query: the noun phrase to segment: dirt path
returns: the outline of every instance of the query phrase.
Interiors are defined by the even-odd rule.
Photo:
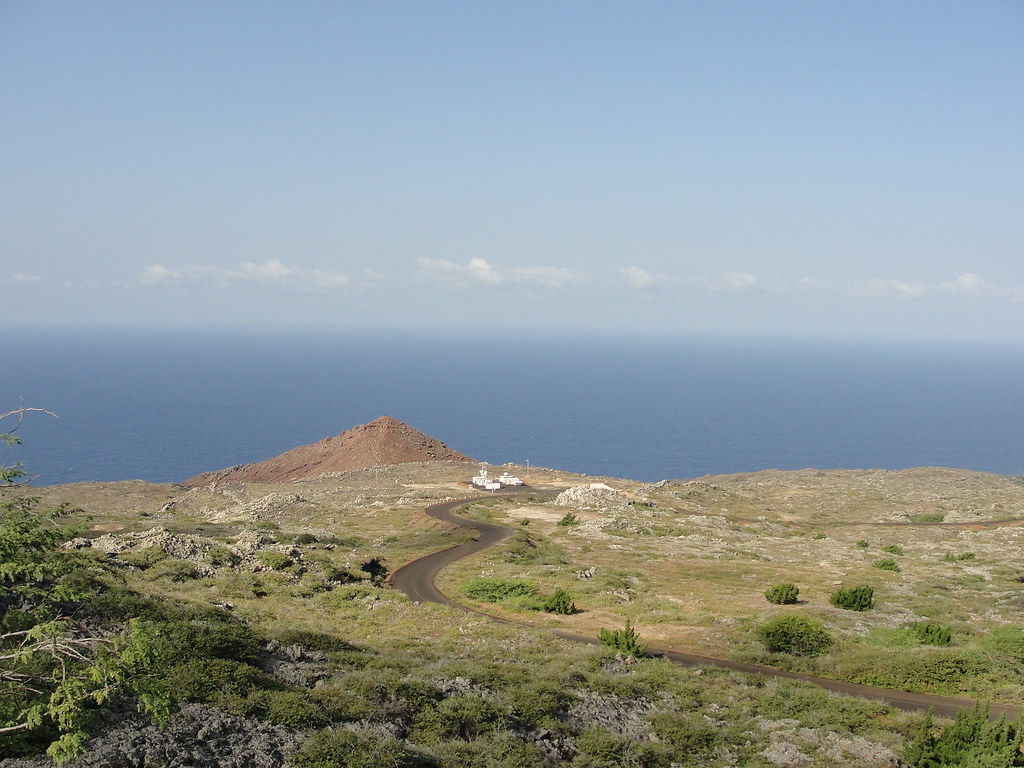
[[[481,616],[502,624],[538,629],[533,625],[493,616],[467,607],[447,597],[435,585],[436,578],[442,569],[458,560],[481,551],[514,535],[514,531],[503,526],[464,518],[452,514],[453,510],[473,501],[494,497],[481,495],[427,506],[425,510],[427,515],[454,525],[476,531],[480,536],[475,540],[419,558],[393,571],[388,582],[414,601],[439,603]],[[915,693],[845,682],[741,662],[652,647],[648,652],[686,666],[711,666],[753,674],[809,682],[833,692],[883,701],[892,706],[907,711],[933,709],[938,716],[953,717],[961,710],[972,710],[976,702],[971,699]],[[541,630],[567,640],[597,645],[598,638],[562,630]],[[1013,721],[1020,713],[1020,707],[991,703],[989,716],[996,718],[1002,715]]]

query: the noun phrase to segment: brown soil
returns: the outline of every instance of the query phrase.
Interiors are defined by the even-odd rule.
[[[182,483],[187,487],[200,487],[216,482],[248,482],[271,483],[316,477],[328,473],[336,473],[397,464],[440,461],[471,462],[475,460],[389,416],[383,416],[367,424],[356,426],[342,434],[324,439],[314,444],[298,447],[266,461],[200,474]]]

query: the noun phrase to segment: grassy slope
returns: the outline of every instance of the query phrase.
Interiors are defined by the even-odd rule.
[[[414,606],[397,594],[362,582],[331,588],[321,579],[327,565],[355,573],[365,559],[381,556],[390,567],[452,542],[452,534],[418,513],[426,502],[465,493],[460,469],[434,465],[351,474],[329,480],[277,486],[230,486],[192,491],[142,484],[89,484],[43,489],[43,495],[80,504],[91,516],[89,536],[160,527],[230,544],[245,530],[263,530],[286,543],[302,532],[339,538],[337,546],[305,545],[294,566],[280,572],[222,568],[209,577],[180,580],[166,563],[122,571],[130,587],[165,599],[205,605],[225,603],[259,635],[327,650],[324,678],[316,692],[287,689],[277,710],[237,698],[216,703],[292,724],[322,727],[323,722],[302,722],[302,706],[285,706],[288,696],[308,699],[337,721],[398,719],[406,724],[404,737],[446,764],[475,764],[469,752],[509,753],[508,765],[540,760],[536,748],[499,746],[508,728],[548,730],[582,766],[630,759],[658,766],[658,749],[701,765],[774,765],[773,756],[803,753],[808,765],[881,765],[918,720],[874,704],[834,698],[804,686],[744,678],[727,672],[683,670],[656,660],[625,665],[599,649],[575,647],[540,634],[510,629],[441,606]],[[480,574],[531,579],[545,594],[564,586],[582,610],[569,618],[488,605],[534,622],[591,632],[632,619],[645,640],[706,653],[790,665],[854,678],[977,661],[956,677],[970,693],[1013,701],[1024,699],[1012,635],[992,643],[993,630],[1014,624],[1019,601],[1019,528],[883,527],[874,523],[931,514],[972,521],[1022,516],[1024,488],[1003,478],[937,470],[920,473],[767,473],[652,486],[611,480],[644,504],[618,513],[579,509],[580,526],[557,526],[564,510],[536,502],[496,502],[476,512],[519,528],[528,537],[453,567],[444,574],[442,588],[457,595],[464,583]],[[824,621],[841,641],[830,656],[810,661],[766,653],[750,629],[766,617],[797,610]],[[473,737],[450,727],[458,694],[436,701],[436,692],[459,678],[497,707]],[[956,629],[953,649],[908,647],[897,627],[918,618],[938,618]],[[619,698],[642,714],[640,731],[566,715],[594,696],[610,712]],[[855,614],[830,607],[826,597],[838,583],[872,583],[879,603],[875,611]],[[768,605],[761,593],[779,580],[799,583],[803,604],[787,607]],[[534,484],[568,485],[579,478],[534,470]],[[884,556],[898,560],[900,572],[880,571],[870,563]],[[911,680],[921,688],[949,692],[949,680]],[[428,697],[389,695],[402,686],[434,692]],[[945,561],[945,552],[974,553],[975,560]],[[594,577],[581,580],[575,572],[593,566]],[[902,546],[902,556],[883,552],[886,545]]]

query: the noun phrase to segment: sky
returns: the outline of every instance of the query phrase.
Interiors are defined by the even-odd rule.
[[[0,281],[7,327],[465,332],[624,332],[649,334],[1024,341],[1024,5],[1017,0],[865,2],[574,1],[286,2],[0,0]]]

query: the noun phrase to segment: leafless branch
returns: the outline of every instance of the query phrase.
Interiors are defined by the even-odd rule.
[[[8,418],[17,415],[16,425],[4,434],[11,435],[19,429],[23,422],[26,414],[32,412],[36,412],[45,413],[55,418],[59,418],[54,412],[41,408],[27,407],[23,401],[18,408],[7,412],[0,415],[0,422]]]

